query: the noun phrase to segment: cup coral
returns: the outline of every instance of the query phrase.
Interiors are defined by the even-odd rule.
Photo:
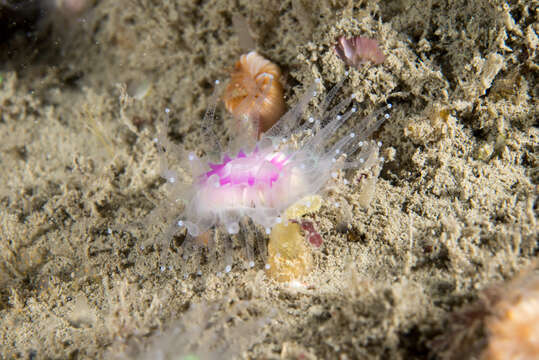
[[[183,247],[212,246],[222,232],[218,231],[203,243],[196,238],[215,228],[223,229],[230,235],[238,234],[242,223],[252,222],[257,226],[261,226],[268,235],[274,225],[288,221],[284,211],[304,197],[318,194],[329,180],[338,176],[338,171],[351,168],[359,169],[369,167],[379,161],[378,150],[381,144],[366,139],[390,116],[382,110],[355,123],[351,130],[341,137],[336,136],[337,130],[357,112],[352,97],[347,97],[332,108],[329,106],[344,81],[339,82],[328,94],[317,115],[303,119],[302,115],[310,100],[316,96],[321,80],[317,80],[309,86],[296,104],[251,147],[239,150],[235,155],[217,150],[215,158],[209,155],[200,158],[193,152],[187,152],[182,146],[171,143],[166,134],[167,122],[155,141],[161,155],[161,176],[167,180],[170,192],[167,215],[174,215],[174,223],[163,235],[165,241],[169,241],[175,233],[186,229],[188,235]],[[169,168],[168,156],[180,159],[181,172]],[[215,102],[206,113],[204,124],[213,124]],[[249,266],[254,266],[252,244],[246,244]],[[227,273],[231,268],[231,257],[225,257]],[[207,139],[207,144],[219,144],[218,139]]]

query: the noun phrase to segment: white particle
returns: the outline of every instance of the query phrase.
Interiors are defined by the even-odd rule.
[[[378,147],[381,147],[382,146],[382,142],[380,141],[377,143]]]
[[[153,139],[154,143],[158,143],[158,138],[155,138]]]
[[[346,186],[347,185],[349,184],[348,180],[344,179],[343,182]]]
[[[220,84],[220,80],[216,79],[218,80],[214,80],[216,81],[214,82],[216,85]]]
[[[320,81],[320,78],[316,78],[315,81],[315,83],[320,83],[321,79]]]
[[[316,96],[317,94],[317,92],[315,91],[313,91],[313,96]]]
[[[270,234],[271,233],[271,229],[269,228],[265,228],[265,232],[266,234]]]
[[[231,265],[227,265],[225,268],[225,272],[228,273],[231,271]]]
[[[385,119],[389,119],[390,117],[390,115],[386,113],[384,116]]]
[[[195,158],[196,157],[194,153],[189,153],[188,158],[190,161],[193,161]]]
[[[360,147],[363,146],[363,142],[361,140],[358,144]]]
[[[336,118],[338,120],[339,120],[343,117],[341,115],[337,115]]]
[[[239,232],[239,224],[237,223],[233,223],[229,225],[227,231],[228,229],[229,234],[235,234]]]
[[[171,183],[175,183],[176,179],[173,177],[171,177],[167,180]]]
[[[310,122],[308,123],[313,123],[314,122],[314,118],[313,117],[309,117],[308,121]]]
[[[390,104],[387,104],[387,108],[390,109],[392,108],[392,104],[388,103]]]
[[[339,202],[335,202],[335,204],[334,204],[336,208],[339,208],[340,205]]]
[[[250,261],[249,263],[249,267],[252,268],[253,268],[255,264],[254,261]]]
[[[338,175],[337,172],[332,172],[331,175],[334,179],[336,179]]]
[[[163,272],[165,271],[165,266],[160,266],[160,271]]]
[[[336,159],[334,158],[332,158],[332,163],[335,163],[336,161]]]
[[[275,221],[277,221],[275,222],[279,224],[282,223],[282,218],[281,217],[277,217]]]
[[[270,269],[270,264],[265,264],[265,269],[268,270]]]
[[[183,227],[184,226],[184,222],[181,220],[180,219],[177,223],[178,227]]]
[[[365,160],[362,158],[360,158],[359,161],[362,165],[363,164]]]
[[[350,135],[351,138],[354,138],[355,137],[355,133],[353,131]]]
[[[168,114],[170,113],[170,109],[169,108],[165,108],[165,113]]]

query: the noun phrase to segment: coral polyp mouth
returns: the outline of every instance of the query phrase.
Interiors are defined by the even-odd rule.
[[[211,181],[214,185],[222,186],[230,185],[233,186],[247,186],[251,187],[261,185],[269,185],[270,187],[278,180],[289,157],[280,152],[271,152],[267,154],[262,153],[256,148],[253,152],[248,154],[241,149],[236,157],[232,158],[227,155],[223,157],[222,163],[207,163],[211,170],[202,175],[200,179],[201,186]]]

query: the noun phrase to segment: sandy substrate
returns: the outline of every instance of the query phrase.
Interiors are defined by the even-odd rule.
[[[460,335],[473,331],[454,323],[454,313],[479,299],[483,290],[530,268],[537,257],[538,119],[537,10],[530,1],[319,1],[102,1],[91,7],[79,21],[54,18],[34,43],[16,35],[0,45],[0,358],[154,358],[151,352],[160,349],[191,359],[251,358],[262,359],[467,358],[479,355],[488,342],[481,318],[472,338]],[[307,84],[319,76],[327,90],[348,70],[332,49],[338,36],[361,35],[378,39],[387,58],[383,65],[352,70],[338,98],[356,93],[362,115],[370,113],[389,101],[394,105],[392,116],[375,135],[386,159],[371,203],[361,206],[359,196],[362,184],[335,185],[324,195],[328,203],[346,200],[351,206],[352,218],[330,205],[306,217],[315,221],[325,241],[315,253],[315,270],[296,284],[278,283],[266,277],[260,257],[250,271],[236,264],[228,275],[217,276],[222,264],[210,262],[195,266],[203,275],[186,275],[176,242],[169,247],[171,270],[160,272],[160,250],[155,244],[163,224],[155,223],[142,231],[108,231],[144,218],[166,195],[159,173],[159,159],[153,140],[168,106],[172,114],[169,136],[192,150],[210,151],[213,144],[202,144],[200,123],[217,79],[224,80],[242,52],[232,25],[233,14],[241,14],[249,20],[257,51],[281,66],[284,74],[286,101],[292,105]],[[229,117],[219,106],[215,132],[224,140],[234,136]],[[124,87],[132,98],[120,98]]]

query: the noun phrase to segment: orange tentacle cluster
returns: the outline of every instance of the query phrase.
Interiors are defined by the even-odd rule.
[[[281,72],[278,66],[253,51],[241,56],[236,63],[229,82],[225,90],[223,98],[226,108],[239,122],[241,127],[252,130],[258,138],[262,132],[267,131],[283,115],[286,110],[286,106],[284,102],[282,85],[280,81]]]

